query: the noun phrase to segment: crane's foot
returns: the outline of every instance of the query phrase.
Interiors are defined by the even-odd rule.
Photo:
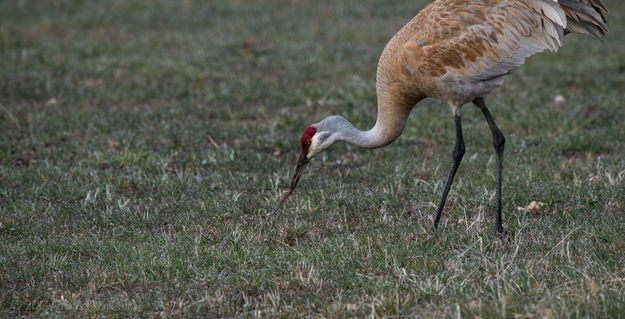
[[[497,235],[500,239],[503,239],[509,241],[513,239],[514,237],[514,236],[513,232],[510,232],[502,227],[498,227],[496,231]]]

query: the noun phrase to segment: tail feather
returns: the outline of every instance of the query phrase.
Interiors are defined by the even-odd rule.
[[[607,11],[607,9],[601,0],[558,0],[558,3],[565,13],[567,18],[567,26],[565,30],[565,34],[572,33],[588,34],[596,38],[601,41],[603,41],[608,31],[605,18]]]

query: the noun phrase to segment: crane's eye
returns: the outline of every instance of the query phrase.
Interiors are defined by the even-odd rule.
[[[310,139],[306,141],[307,146],[308,145],[311,145],[311,140]]]

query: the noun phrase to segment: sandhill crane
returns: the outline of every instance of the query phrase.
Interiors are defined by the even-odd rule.
[[[547,49],[555,52],[562,44],[565,35],[571,33],[587,34],[603,41],[607,32],[605,17],[607,10],[601,0],[437,0],[423,9],[390,40],[383,51],[377,68],[376,87],[378,102],[377,122],[369,131],[360,131],[342,116],[331,116],[307,127],[300,138],[302,148],[289,191],[278,207],[284,202],[296,187],[305,166],[314,156],[338,142],[345,142],[359,147],[372,149],[388,145],[401,135],[410,112],[418,102],[427,97],[436,98],[450,104],[454,115],[456,139],[452,163],[434,219],[434,226],[437,227],[454,177],[465,152],[461,123],[461,107],[470,102],[480,108],[492,132],[496,154],[496,215],[495,230],[500,235],[507,234],[502,225],[501,187],[502,167],[505,139],[486,106],[484,97],[503,84],[504,78],[515,68],[523,64],[526,58]]]

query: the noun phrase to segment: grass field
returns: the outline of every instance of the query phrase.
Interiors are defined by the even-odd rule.
[[[563,317],[625,317],[625,2],[608,0],[610,34],[604,45],[588,37],[571,36],[562,51],[535,56],[508,78],[505,86],[486,101],[507,138],[504,166],[504,225],[515,234],[509,243],[494,235],[494,152],[488,127],[477,107],[465,106],[463,120],[467,152],[457,175],[439,230],[434,233],[431,220],[451,158],[454,140],[453,117],[449,107],[435,100],[425,100],[413,111],[403,136],[386,148],[369,152],[340,144],[312,161],[297,189],[280,214],[250,243],[250,238],[287,189],[299,151],[299,137],[306,126],[332,114],[342,114],[362,130],[375,122],[375,66],[386,41],[427,3],[423,0],[300,1],[294,0],[131,1],[9,0],[0,2],[0,316],[87,317],[365,317],[479,317],[538,318]],[[534,201],[545,203],[537,210],[518,210]],[[564,103],[554,103],[556,94],[565,97]]]

